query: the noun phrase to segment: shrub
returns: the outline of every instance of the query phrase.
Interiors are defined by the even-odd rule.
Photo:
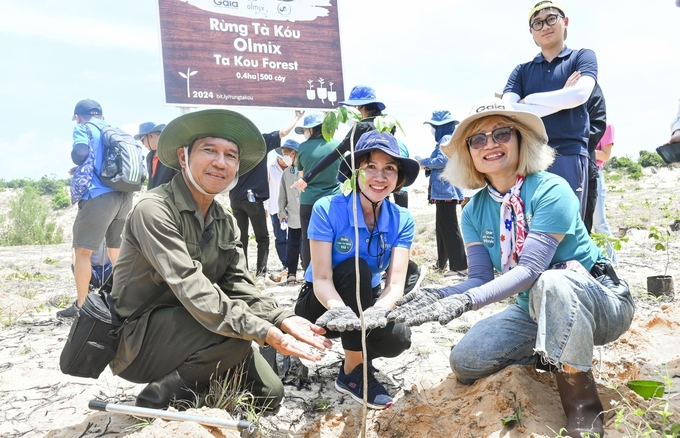
[[[638,160],[638,164],[643,167],[662,167],[666,166],[666,164],[658,153],[642,150],[639,152],[640,156]]]
[[[67,179],[57,179],[56,175],[53,174],[49,176],[42,176],[39,180],[27,179],[14,179],[6,182],[6,181],[0,179],[0,189],[10,188],[19,189],[30,187],[36,190],[39,195],[53,195],[62,189],[62,188],[70,185],[70,181]]]
[[[634,162],[628,157],[612,157],[605,165],[605,169],[618,169],[621,171],[625,171],[631,179],[638,180],[642,178],[642,167],[639,163]]]
[[[50,208],[42,199],[34,187],[25,187],[22,194],[18,197],[10,201],[10,208],[8,214],[0,216],[0,245],[5,246],[58,244],[63,242],[63,230],[53,221],[47,221],[50,214]]]
[[[52,207],[56,210],[66,208],[70,206],[71,204],[70,194],[68,192],[65,188],[61,188],[55,192],[51,200]]]

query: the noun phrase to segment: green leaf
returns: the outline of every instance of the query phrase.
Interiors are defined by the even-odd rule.
[[[335,112],[329,112],[324,119],[322,125],[322,134],[325,140],[329,142],[332,140],[338,126],[338,122],[337,117]]]
[[[662,251],[666,249],[666,247],[661,242],[657,242],[655,246],[655,249],[658,251]]]
[[[360,112],[356,108],[352,107],[345,107],[347,111],[349,117],[347,118],[352,119],[353,119],[357,121],[361,121],[362,120],[362,116]]]
[[[353,190],[354,186],[354,181],[351,179],[347,179],[342,185],[342,192],[345,196],[351,192]]]
[[[337,118],[339,123],[347,123],[348,117],[348,112],[347,107],[343,106],[340,106],[337,110]]]

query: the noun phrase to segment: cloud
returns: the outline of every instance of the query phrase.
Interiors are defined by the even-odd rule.
[[[121,24],[115,20],[94,19],[78,15],[59,13],[50,13],[21,6],[4,4],[0,16],[0,34],[22,37],[35,37],[61,41],[69,44],[111,48],[133,48],[152,51],[158,51],[158,38],[154,28],[132,27]]]

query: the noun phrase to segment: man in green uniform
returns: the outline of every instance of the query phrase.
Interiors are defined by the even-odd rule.
[[[211,379],[244,362],[245,381],[260,406],[272,409],[278,406],[283,396],[283,385],[252,343],[269,344],[282,354],[317,360],[321,357],[306,346],[323,350],[331,347],[323,329],[279,307],[277,301],[259,292],[248,272],[234,217],[213,199],[216,195],[234,186],[239,176],[250,170],[265,157],[265,141],[256,126],[244,116],[228,110],[212,109],[182,115],[168,124],[159,138],[157,153],[162,164],[181,171],[171,182],[143,195],[126,219],[122,244],[114,277],[113,294],[116,309],[122,318],[128,317],[150,297],[165,291],[143,314],[124,329],[116,356],[111,364],[113,373],[131,382],[148,384],[137,397],[136,406],[163,409],[174,400],[193,400],[192,392],[205,386]]]

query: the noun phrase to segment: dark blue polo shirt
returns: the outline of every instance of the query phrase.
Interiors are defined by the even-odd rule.
[[[576,71],[580,71],[583,76],[591,76],[597,83],[597,61],[595,53],[588,49],[572,50],[565,46],[558,56],[549,63],[540,52],[531,62],[518,65],[511,74],[504,89],[504,93],[512,92],[518,94],[521,99],[533,93],[546,92],[562,89],[570,75]],[[560,155],[583,155],[588,156],[587,147],[589,135],[589,117],[586,103],[574,108],[562,110],[556,113],[542,117],[549,139],[549,145],[555,148]]]

